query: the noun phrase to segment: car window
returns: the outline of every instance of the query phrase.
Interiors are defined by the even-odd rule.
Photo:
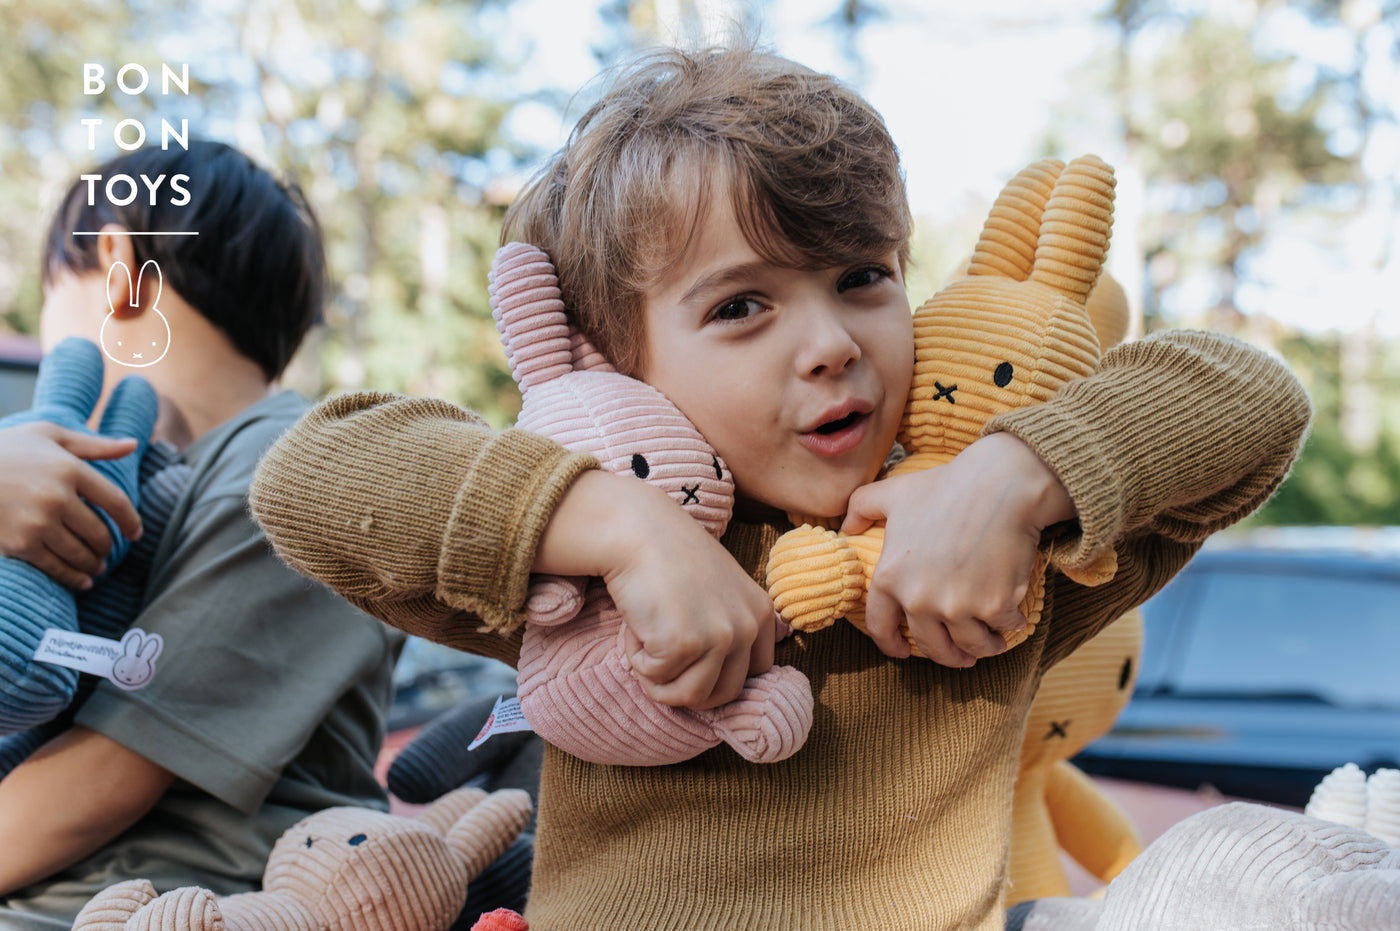
[[[1188,570],[1177,575],[1161,590],[1140,607],[1144,622],[1144,637],[1135,692],[1150,693],[1162,687],[1170,669],[1169,659],[1173,652],[1173,645],[1180,637],[1179,627],[1183,611],[1188,610],[1198,574]]]
[[[1232,694],[1249,693],[1319,700],[1342,706],[1400,706],[1400,676],[1396,675],[1395,659],[1400,656],[1400,623],[1395,612],[1400,602],[1400,585],[1393,580],[1338,575],[1325,577],[1239,572],[1204,572],[1192,626],[1173,685],[1178,693]]]
[[[35,368],[30,366],[13,366],[0,362],[0,417],[14,412],[26,409],[30,406],[36,374]]]

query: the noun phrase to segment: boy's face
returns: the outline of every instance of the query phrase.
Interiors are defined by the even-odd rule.
[[[733,472],[739,496],[787,511],[816,516],[841,516],[852,491],[873,479],[894,443],[913,370],[914,356],[911,315],[896,254],[871,255],[866,261],[811,272],[776,266],[762,259],[743,237],[725,192],[719,194],[682,258],[642,295],[647,336],[642,378],[663,392],[692,420]]]

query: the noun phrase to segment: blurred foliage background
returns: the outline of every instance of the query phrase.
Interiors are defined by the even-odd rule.
[[[527,128],[579,114],[591,89],[550,82],[530,41],[510,41],[522,18],[548,14],[548,0],[190,0],[4,0],[0,13],[0,333],[36,334],[40,303],[38,232],[75,174],[115,154],[110,128],[120,119],[137,119],[158,142],[161,119],[234,144],[300,183],[322,216],[335,284],[325,317],[292,366],[287,382],[310,396],[360,386],[445,397],[476,409],[497,425],[509,424],[519,406],[486,305],[485,275],[509,198],[555,144]],[[811,62],[865,91],[891,29],[961,29],[973,36],[1035,40],[1067,15],[1092,21],[1095,39],[1041,133],[1020,152],[1005,153],[1007,173],[1034,157],[1099,151],[1120,169],[1120,206],[1112,268],[1134,298],[1138,333],[1169,326],[1210,326],[1282,354],[1314,394],[1317,424],[1292,478],[1256,521],[1273,523],[1400,524],[1400,236],[1400,0],[1176,0],[1114,0],[1071,14],[1028,3],[977,14],[960,5],[868,0],[811,0],[809,23],[835,51],[832,62]],[[558,0],[560,10],[589,6],[598,29],[579,39],[598,68],[657,42],[712,40],[737,24],[803,61],[770,26],[781,0]],[[939,286],[972,246],[986,199],[944,214],[919,217],[909,286],[915,303]],[[138,96],[112,92],[115,70],[127,61],[146,65],[153,85]],[[191,93],[158,94],[160,63],[190,63]],[[1310,306],[1308,327],[1278,319],[1269,308],[1283,299]],[[82,94],[84,62],[105,65],[108,93]],[[966,95],[963,86],[917,88],[935,120],[938,95]],[[1303,268],[1308,286],[1283,295],[1276,283]],[[90,151],[82,118],[103,119]]]

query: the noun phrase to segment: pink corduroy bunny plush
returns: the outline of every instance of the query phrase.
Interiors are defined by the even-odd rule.
[[[813,720],[813,698],[808,678],[792,667],[778,666],[747,680],[739,698],[719,708],[699,711],[662,705],[649,698],[634,674],[624,649],[624,620],[601,580],[539,576],[532,582],[518,667],[518,697],[527,722],[546,741],[587,762],[622,765],[662,765],[683,761],[723,742],[751,762],[775,762],[791,756],[804,744]],[[512,242],[498,250],[489,278],[492,309],[512,372],[522,391],[523,407],[516,425],[597,457],[605,470],[635,475],[668,493],[717,538],[726,529],[733,507],[733,482],[724,464],[690,421],[655,388],[617,372],[567,320],[553,264],[540,248]]]

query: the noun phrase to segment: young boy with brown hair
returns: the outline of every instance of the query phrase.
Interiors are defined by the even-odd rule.
[[[732,471],[740,501],[721,546],[661,493],[527,432],[493,432],[472,414],[443,402],[364,393],[331,399],[314,410],[263,459],[249,502],[281,556],[394,626],[463,649],[513,660],[530,572],[602,576],[628,622],[632,667],[657,701],[706,708],[735,698],[746,676],[777,661],[798,667],[812,680],[817,718],[805,748],[780,764],[752,765],[723,746],[674,767],[630,768],[593,765],[548,748],[541,787],[534,881],[527,916],[533,928],[1000,928],[1012,788],[1025,716],[1043,671],[1108,622],[1161,587],[1210,534],[1260,506],[1286,474],[1309,422],[1308,398],[1284,367],[1237,341],[1208,333],[1163,333],[1107,354],[1097,372],[1048,403],[992,419],[981,438],[946,467],[871,485],[892,447],[913,371],[913,341],[902,275],[911,223],[895,148],[878,114],[838,82],[778,57],[743,49],[655,53],[621,73],[511,210],[503,237],[540,245],[557,264],[565,303],[587,336],[623,370],[658,387],[697,425]],[[774,644],[773,605],[759,584],[770,546],[789,525],[785,513],[888,519],[884,550],[868,604],[869,637],[847,624]],[[1040,624],[1027,642],[1007,652],[1002,633],[1025,625],[1017,608],[1044,529],[1073,566],[1116,548],[1119,571],[1109,584],[1086,589],[1052,572]],[[932,662],[909,656],[900,620]]]

